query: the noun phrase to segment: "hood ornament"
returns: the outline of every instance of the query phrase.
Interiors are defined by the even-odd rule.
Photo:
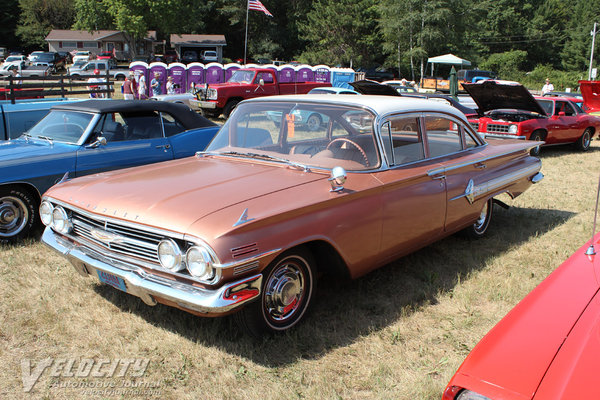
[[[234,227],[236,227],[246,223],[254,220],[254,218],[248,218],[248,208],[246,208],[238,220],[233,226]]]

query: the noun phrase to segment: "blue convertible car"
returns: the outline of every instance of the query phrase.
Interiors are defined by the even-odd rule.
[[[151,101],[91,100],[52,107],[49,114],[27,132],[15,140],[0,142],[0,234],[0,243],[7,243],[26,236],[38,222],[38,209],[41,195],[67,173],[73,177],[109,170],[152,163],[190,156],[206,147],[218,130],[217,125],[181,104]]]

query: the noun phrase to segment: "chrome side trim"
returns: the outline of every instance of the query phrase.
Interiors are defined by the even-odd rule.
[[[532,183],[535,178],[538,183],[543,178],[543,174],[539,172],[541,162],[528,167],[501,177],[493,179],[475,186],[472,180],[470,180],[464,193],[449,200],[456,200],[464,197],[472,204],[477,198],[485,195],[490,192],[494,191],[503,186],[517,180],[533,175],[531,179]],[[537,175],[542,175],[541,178]]]
[[[98,275],[99,271],[117,276],[124,281],[128,293],[140,298],[148,305],[157,305],[155,296],[175,303],[184,308],[201,313],[224,313],[230,311],[259,296],[261,292],[262,280],[263,275],[259,274],[226,284],[214,290],[199,287],[152,274],[147,273],[142,268],[112,260],[109,264],[101,254],[91,254],[86,249],[71,243],[63,239],[49,228],[46,228],[41,239],[45,245],[58,252],[70,261],[75,269],[82,275]]]

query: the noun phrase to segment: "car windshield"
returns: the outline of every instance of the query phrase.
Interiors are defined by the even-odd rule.
[[[18,61],[22,60],[22,57],[20,56],[10,56],[4,61],[7,62],[11,62]]]
[[[350,171],[358,171],[376,168],[380,165],[380,159],[375,138],[373,124],[375,117],[371,112],[360,108],[330,104],[291,102],[253,102],[240,104],[225,123],[207,149],[205,153],[273,161],[288,164],[295,167],[330,169],[338,165]]]
[[[249,83],[251,82],[254,76],[254,71],[252,71],[236,70],[232,75],[228,81],[228,82]]]
[[[52,110],[24,135],[59,142],[72,143],[77,143],[93,118],[95,114],[72,111]]]
[[[54,60],[54,55],[52,54],[42,54],[38,56],[38,60],[43,61],[50,61]]]

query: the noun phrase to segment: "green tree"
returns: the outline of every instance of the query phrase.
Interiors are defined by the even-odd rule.
[[[598,12],[600,8],[600,0],[580,0],[577,3],[568,22],[568,37],[560,54],[561,64],[564,69],[575,71],[585,72],[585,79],[587,79],[587,74],[589,67],[589,60],[591,48],[592,38],[590,34],[593,29],[594,22],[600,23],[600,18]],[[594,65],[597,65],[600,60],[600,46],[597,45],[600,40],[600,24],[597,29]]]
[[[69,29],[73,23],[75,14],[72,0],[20,0],[19,4],[21,11],[19,22],[16,29],[16,34],[20,37],[23,44],[27,46],[36,47],[46,47],[45,37],[53,29]]]
[[[5,0],[2,7],[0,7],[0,46],[9,48],[10,49],[17,47],[19,44],[18,37],[15,36],[16,27],[19,20],[20,9],[18,0]]]
[[[306,49],[300,56],[301,61],[312,63],[337,64],[368,66],[374,63],[382,63],[384,59],[381,50],[381,36],[378,29],[379,11],[375,0],[315,0],[305,23],[300,24],[300,34],[303,35],[308,44]]]
[[[503,79],[521,81],[524,76],[522,69],[527,60],[527,52],[522,50],[514,50],[502,53],[494,53],[485,61],[480,64],[481,69],[494,71]]]

